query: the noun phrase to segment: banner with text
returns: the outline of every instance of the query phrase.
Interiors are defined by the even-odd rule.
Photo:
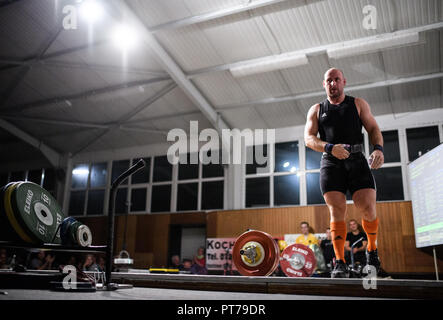
[[[235,266],[232,261],[232,251],[236,238],[207,238],[206,243],[206,266],[208,270],[237,270]]]

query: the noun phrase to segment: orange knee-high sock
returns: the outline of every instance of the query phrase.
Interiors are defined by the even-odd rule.
[[[370,251],[377,249],[376,244],[376,243],[379,221],[377,217],[375,220],[371,221],[367,221],[363,219],[362,220],[362,226],[368,238],[368,243],[367,250]]]
[[[345,221],[337,221],[335,222],[331,222],[330,224],[332,241],[336,258],[338,260],[340,260],[345,261],[344,246],[346,238],[346,225]]]

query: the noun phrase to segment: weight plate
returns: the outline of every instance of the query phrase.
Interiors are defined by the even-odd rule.
[[[92,234],[90,230],[86,225],[83,224],[79,226],[76,231],[76,236],[77,244],[81,246],[82,247],[87,247],[91,245],[92,243]]]
[[[70,228],[71,224],[75,222],[77,220],[72,217],[66,217],[61,224],[60,231],[60,235],[61,241],[63,245],[72,245],[74,240],[75,239],[71,238],[71,232]]]
[[[233,261],[239,272],[245,276],[267,276],[273,273],[278,265],[279,249],[277,244],[270,235],[262,231],[252,230],[244,233],[237,238],[234,244],[233,251]]]
[[[21,184],[20,182],[16,182],[7,187],[5,191],[4,198],[4,206],[5,212],[9,222],[16,233],[20,238],[22,240],[28,243],[32,243],[34,242],[30,236],[25,230],[26,229],[18,220],[16,214],[13,209],[11,195],[12,197],[12,192],[17,186]]]
[[[302,244],[292,244],[284,249],[281,255],[280,260],[280,266],[283,272],[289,277],[310,277],[313,273],[315,269],[316,265],[316,261],[315,256],[312,250],[308,247]]]
[[[11,200],[13,204],[17,218],[25,226],[26,230],[39,243],[50,243],[61,244],[60,233],[57,229],[58,225],[63,221],[64,216],[60,207],[57,202],[50,193],[35,183],[29,182],[23,182],[16,186],[15,191],[12,195]]]
[[[16,182],[11,182],[1,188],[0,189],[0,240],[17,242],[22,241],[22,240],[15,231],[10,222],[6,214],[5,207],[5,190]]]

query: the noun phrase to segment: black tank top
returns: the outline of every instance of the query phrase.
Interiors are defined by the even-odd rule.
[[[364,138],[362,132],[362,123],[358,114],[358,111],[355,104],[355,98],[351,96],[345,96],[344,101],[338,105],[331,104],[328,99],[326,99],[320,103],[320,110],[318,116],[318,123],[320,138],[323,141],[334,144],[362,144]]]

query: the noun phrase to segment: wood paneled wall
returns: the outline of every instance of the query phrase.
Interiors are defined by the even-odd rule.
[[[170,225],[207,225],[207,238],[222,237],[236,237],[248,229],[255,229],[265,231],[276,237],[280,237],[287,233],[300,233],[299,222],[308,221],[315,231],[322,234],[329,225],[329,212],[325,205],[313,206],[255,209],[225,211],[170,214],[129,215],[127,218],[126,249],[135,260],[135,267],[140,268],[168,266],[168,253]],[[411,202],[402,202],[391,202],[377,203],[377,211],[380,221],[378,241],[379,254],[382,261],[382,266],[387,272],[398,273],[434,273],[433,256],[415,247],[415,242]],[[107,221],[106,217],[85,217],[80,219],[90,227],[93,233],[94,244],[104,244],[106,240],[106,229]],[[125,216],[117,216],[116,221],[115,253],[122,249],[125,221]],[[347,208],[347,219],[362,220],[354,205],[350,204]]]

